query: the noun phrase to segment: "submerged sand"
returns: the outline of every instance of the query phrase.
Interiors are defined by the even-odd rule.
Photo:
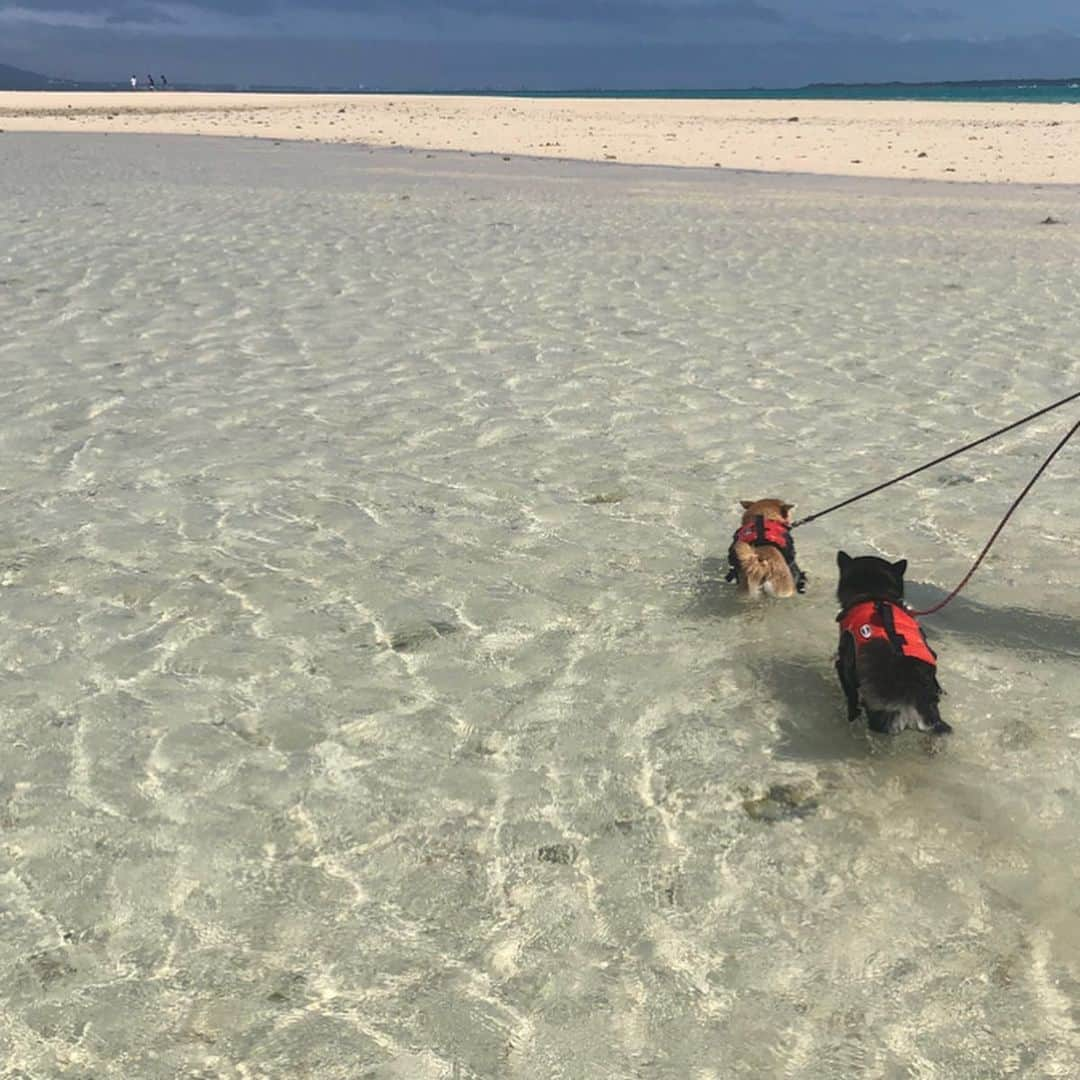
[[[305,95],[150,92],[82,93],[0,92],[0,126],[12,131],[119,132],[206,134],[347,143],[644,164],[861,176],[996,182],[1080,183],[1080,114],[1075,105],[919,102],[712,100],[592,100],[400,95]]]
[[[846,181],[529,162],[240,140],[6,134],[0,149],[0,507],[0,1058],[9,1076],[165,1080],[180,1077],[480,1080],[1072,1076],[1078,1056],[1080,821],[1077,449],[1058,457],[965,593],[926,627],[938,652],[952,741],[872,738],[847,722],[833,671],[835,549],[910,559],[911,599],[925,605],[956,583],[1003,510],[1074,415],[1058,415],[799,532],[809,594],[788,603],[741,606],[722,580],[739,498],[777,493],[810,511],[1076,389],[1080,230],[1037,221],[1069,216],[1074,190]]]

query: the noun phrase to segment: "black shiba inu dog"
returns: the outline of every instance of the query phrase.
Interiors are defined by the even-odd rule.
[[[856,719],[860,703],[866,712],[869,728],[880,733],[897,734],[908,728],[944,735],[953,730],[940,716],[938,706],[941,690],[936,677],[936,654],[931,650],[919,625],[903,604],[905,560],[891,563],[873,556],[852,557],[840,550],[837,557],[839,576],[837,596],[841,609],[839,616],[840,636],[836,670],[847,699],[849,721]]]

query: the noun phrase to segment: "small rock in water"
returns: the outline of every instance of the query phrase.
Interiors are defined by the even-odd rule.
[[[781,783],[770,786],[766,795],[760,798],[744,800],[743,807],[748,816],[753,820],[771,823],[787,820],[801,819],[813,813],[818,808],[818,802],[813,796],[813,788],[811,784],[805,783]]]
[[[277,986],[266,995],[266,1000],[271,1003],[276,1004],[296,1003],[302,1001],[304,997],[304,986],[307,978],[300,972],[288,972],[277,981]]]
[[[458,629],[457,624],[436,620],[416,624],[398,629],[391,635],[390,642],[391,647],[394,651],[403,652],[412,650],[429,641],[435,640],[453,633]]]
[[[586,497],[583,501],[586,505],[599,505],[612,504],[620,502],[627,498],[627,492],[620,489],[616,489],[608,492],[600,492]]]
[[[76,969],[69,961],[64,952],[58,949],[52,950],[41,950],[30,955],[29,960],[29,965],[40,981],[42,986],[47,989],[57,982],[76,974]]]
[[[565,843],[555,843],[557,844],[544,845],[538,848],[537,855],[540,861],[561,865],[570,865],[576,860],[577,854],[576,848],[573,844]]]
[[[1023,750],[1028,750],[1038,742],[1039,732],[1034,726],[1021,721],[1014,721],[1005,725],[999,736],[1000,745],[1006,749]]]
[[[403,601],[393,606],[385,615],[389,633],[389,644],[394,651],[405,652],[417,648],[426,643],[456,633],[461,627],[455,612],[449,606],[420,601]]]
[[[508,740],[503,733],[494,732],[484,735],[479,735],[469,740],[466,746],[467,751],[478,756],[487,757],[493,757],[502,754],[506,749]]]

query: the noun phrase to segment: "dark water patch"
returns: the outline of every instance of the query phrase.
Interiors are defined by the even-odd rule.
[[[772,784],[763,796],[744,800],[742,806],[748,817],[753,820],[770,824],[786,821],[802,819],[814,813],[819,805],[813,784],[806,782]]]
[[[789,659],[762,659],[753,664],[754,677],[760,686],[780,708],[776,723],[780,731],[780,740],[773,753],[777,757],[791,760],[832,761],[868,757],[869,749],[863,725],[847,722],[843,694],[832,668],[824,656],[812,661],[800,662]]]
[[[803,660],[764,658],[752,664],[755,680],[779,710],[775,721],[781,736],[772,753],[778,759],[825,762],[848,761],[914,753],[932,756],[942,752],[945,744],[941,739],[913,732],[899,737],[879,735],[869,731],[862,716],[852,723],[847,720],[844,698],[832,664],[824,657]]]
[[[429,620],[401,627],[393,632],[390,638],[390,644],[393,651],[402,652],[414,650],[426,643],[455,633],[459,628],[456,623],[443,620]]]
[[[781,598],[764,595],[750,597],[740,593],[736,583],[727,581],[728,565],[726,557],[706,556],[700,561],[696,572],[688,583],[683,583],[690,593],[690,599],[684,610],[687,616],[697,619],[708,619],[734,617],[761,617],[768,612],[778,613],[783,610],[788,611],[792,618],[799,617],[796,613],[800,601],[798,597]]]
[[[64,952],[58,949],[36,951],[28,958],[28,966],[40,982],[41,986],[46,989],[51,987],[56,983],[68,978],[76,973],[76,969],[71,963]]]
[[[1043,732],[1033,724],[1027,721],[1018,719],[1008,719],[1002,725],[997,738],[998,744],[1003,750],[1024,753],[1028,753],[1036,747],[1043,736]]]
[[[582,501],[587,505],[602,505],[615,504],[621,502],[627,498],[628,494],[625,490],[619,489],[599,492],[585,497]]]
[[[457,633],[462,627],[455,612],[447,606],[423,601],[405,600],[392,605],[386,616],[389,634],[389,645],[396,652],[406,652],[419,648],[426,644]]]
[[[746,608],[739,601],[735,584],[725,581],[728,568],[726,557],[710,557],[702,558],[695,578],[690,585],[691,597],[685,613],[692,617],[705,619],[730,616]]]
[[[269,991],[266,996],[266,1001],[275,1005],[285,1005],[296,1007],[305,1003],[310,999],[310,994],[307,988],[307,977],[304,973],[297,971],[289,971],[279,975],[275,981],[274,988]]]
[[[565,843],[556,843],[539,847],[536,855],[540,861],[561,865],[572,865],[577,859],[577,849],[573,844]]]

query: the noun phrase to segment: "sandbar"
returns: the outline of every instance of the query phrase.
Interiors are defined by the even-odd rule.
[[[238,136],[531,157],[737,170],[977,182],[1080,184],[1080,111],[1070,104],[959,103],[898,101],[582,99],[386,94],[341,95],[174,92],[69,93],[68,92],[0,92],[0,130],[9,131],[114,132]]]

